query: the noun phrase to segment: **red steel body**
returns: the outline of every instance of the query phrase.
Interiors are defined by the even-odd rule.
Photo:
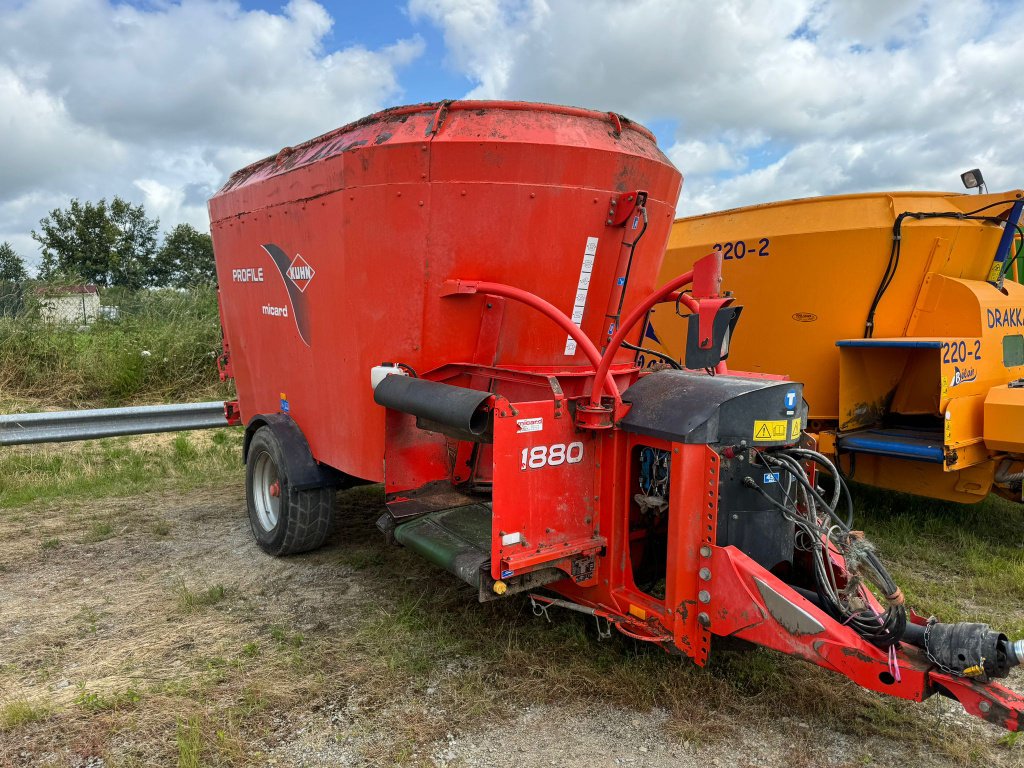
[[[509,284],[543,298],[572,317],[589,237],[597,240],[581,329],[599,347],[606,334],[605,313],[622,244],[632,228],[607,225],[610,198],[641,188],[648,192],[649,227],[638,247],[626,292],[626,307],[654,288],[682,179],[645,128],[608,114],[546,105],[467,101],[398,108],[374,115],[239,171],[210,202],[226,347],[237,386],[242,420],[281,410],[281,400],[306,436],[316,459],[357,478],[383,480],[384,412],[373,403],[368,370],[384,361],[399,360],[422,372],[453,361],[473,361],[479,334],[480,309],[477,302],[439,300],[450,277]],[[500,344],[488,364],[560,370],[591,366],[582,349],[565,355],[567,333],[531,308],[510,301],[505,307]],[[312,278],[291,290],[264,245],[275,244],[289,261],[312,269]],[[624,350],[616,362],[632,366],[633,354]]]

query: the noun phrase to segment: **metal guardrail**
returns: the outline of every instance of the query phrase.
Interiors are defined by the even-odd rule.
[[[64,442],[140,434],[204,429],[228,426],[223,401],[212,402],[36,413],[0,415],[0,446],[50,442]]]

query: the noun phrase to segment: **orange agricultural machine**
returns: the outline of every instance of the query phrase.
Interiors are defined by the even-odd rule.
[[[810,431],[820,450],[837,461],[849,478],[888,489],[967,503],[977,502],[993,491],[1021,502],[1024,466],[1024,287],[1018,283],[1022,191],[989,194],[875,193],[785,201],[680,219],[674,223],[659,281],[664,283],[712,250],[723,253],[725,285],[743,300],[744,328],[730,346],[730,363],[748,370],[784,373],[805,384]],[[644,332],[643,366],[683,359],[688,314],[664,303],[655,309]]]
[[[737,637],[807,659],[879,692],[918,701],[938,692],[959,700],[969,712],[1009,729],[1019,729],[1024,698],[994,682],[1024,659],[1024,646],[982,624],[941,624],[912,614],[871,546],[853,527],[847,491],[830,459],[808,447],[803,386],[778,376],[726,370],[724,359],[740,313],[732,297],[721,292],[722,253],[711,253],[655,287],[682,179],[646,129],[616,114],[537,104],[459,101],[403,107],[376,114],[238,171],[210,202],[224,335],[223,376],[235,378],[239,401],[228,404],[232,420],[244,423],[247,497],[251,525],[260,547],[275,556],[319,547],[330,529],[334,489],[360,482],[383,482],[387,510],[377,524],[386,535],[470,584],[481,601],[527,592],[540,612],[555,606],[592,615],[602,626],[705,663],[714,637]],[[693,311],[684,370],[644,371],[635,362],[644,319],[655,303],[676,301]],[[818,473],[834,476],[834,491],[819,491]]]

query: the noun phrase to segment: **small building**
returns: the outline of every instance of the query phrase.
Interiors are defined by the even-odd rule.
[[[85,325],[92,324],[100,315],[100,301],[97,285],[64,285],[62,286],[42,286],[35,289],[41,318],[46,322]]]

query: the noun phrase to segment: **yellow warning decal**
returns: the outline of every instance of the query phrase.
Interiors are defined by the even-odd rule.
[[[993,282],[998,279],[1003,266],[1002,262],[997,261],[992,264],[989,275],[988,280],[989,282]]]
[[[776,441],[785,441],[787,438],[789,424],[787,420],[755,420],[753,428],[753,439],[755,442]]]
[[[801,420],[798,418],[792,420],[791,424],[790,437],[790,441],[794,441],[799,439],[801,430]]]

